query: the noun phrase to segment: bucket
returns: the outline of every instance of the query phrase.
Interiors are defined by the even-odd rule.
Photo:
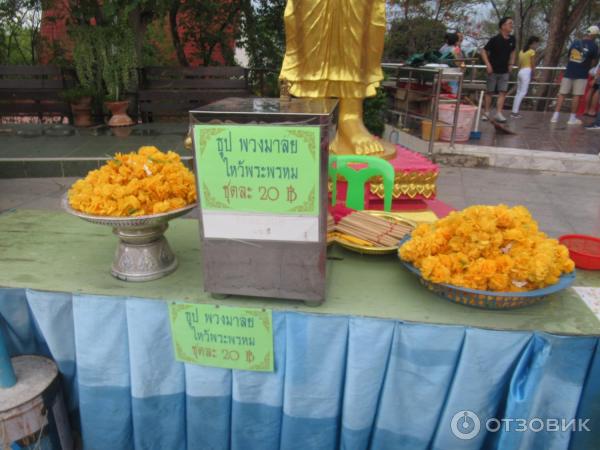
[[[73,450],[73,444],[66,411],[59,380],[57,367],[50,359],[38,356],[26,355],[12,358],[12,363],[18,382],[12,387],[0,390],[0,419],[2,448],[36,449],[53,450]]]
[[[475,106],[461,104],[459,111],[455,139],[456,142],[464,142],[469,140],[469,136],[472,129],[477,109]],[[449,124],[453,124],[455,107],[455,104],[441,104],[438,109],[438,119]],[[450,126],[444,126],[440,134],[440,139],[443,141],[451,141],[452,127]]]
[[[425,119],[426,120],[422,120],[421,125],[422,135],[422,139],[426,141],[429,141],[431,136],[432,122],[433,121],[429,120]],[[436,127],[434,135],[434,140],[437,141],[441,138],[440,137],[441,127],[437,124],[436,123]]]

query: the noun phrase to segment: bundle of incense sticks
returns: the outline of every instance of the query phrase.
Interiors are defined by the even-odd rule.
[[[336,227],[337,231],[360,239],[369,242],[374,246],[387,247],[395,247],[404,236],[412,231],[412,226],[401,223],[393,222],[362,212],[355,212],[342,218]]]
[[[335,223],[334,219],[331,214],[328,213],[327,218],[327,230],[328,232],[332,232],[335,231]]]

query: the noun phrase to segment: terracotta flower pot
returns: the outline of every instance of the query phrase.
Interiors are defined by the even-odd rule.
[[[117,127],[122,126],[128,126],[134,124],[133,120],[129,117],[127,113],[127,109],[129,105],[129,101],[110,102],[106,101],[105,104],[110,111],[112,115],[108,122],[109,126]]]
[[[112,128],[112,134],[117,137],[120,138],[125,138],[129,137],[132,131],[132,127],[128,126],[118,126]]]
[[[73,114],[74,125],[78,127],[88,127],[92,125],[91,108],[91,97],[84,97],[75,102],[71,102],[71,110]]]

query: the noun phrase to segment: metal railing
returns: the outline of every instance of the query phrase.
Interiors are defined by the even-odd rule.
[[[424,120],[431,120],[431,127],[430,138],[428,142],[428,154],[433,157],[436,127],[440,126],[438,115],[439,105],[443,103],[454,103],[454,100],[448,101],[440,98],[443,83],[451,80],[459,83],[456,97],[460,99],[463,94],[485,89],[487,77],[486,66],[478,63],[478,58],[465,58],[463,59],[442,60],[439,62],[460,67],[462,71],[461,75],[445,73],[440,68],[414,67],[401,63],[386,62],[381,64],[386,76],[384,84],[389,93],[393,90],[397,89],[398,83],[406,82],[413,79],[416,74],[428,74],[431,78],[431,89],[430,93],[432,100],[430,109],[427,115],[408,110],[408,101],[403,110],[399,110],[393,105],[386,110],[388,123],[401,124],[404,129],[409,119]],[[536,71],[537,75],[545,71],[550,71],[549,82],[531,80],[530,88],[524,99],[529,101],[532,109],[538,109],[539,102],[543,102],[543,109],[547,110],[550,102],[555,101],[558,93],[560,76],[566,67],[537,66]],[[248,68],[250,86],[255,95],[265,96],[277,96],[277,77],[280,70],[272,68]],[[515,90],[517,83],[517,68],[512,68],[509,83],[507,107],[515,96]],[[457,108],[451,125],[443,122],[442,127],[452,127],[450,146],[454,147],[458,117]],[[539,95],[540,90],[546,86],[550,86],[546,95]]]
[[[382,67],[386,76],[384,84],[391,102],[396,103],[398,92],[402,92],[407,84],[410,88],[415,74],[434,73],[439,70],[439,76],[435,77],[425,84],[430,87],[429,95],[431,96],[430,113],[426,115],[409,111],[409,100],[405,101],[404,110],[399,110],[398,105],[394,103],[387,111],[387,122],[413,132],[418,131],[414,126],[407,126],[407,122],[410,117],[419,120],[431,120],[432,127],[428,143],[428,154],[433,157],[435,131],[439,121],[438,116],[439,104],[449,102],[440,98],[441,84],[451,78],[450,74],[443,73],[442,69],[423,67],[413,67],[400,63],[383,63]],[[556,100],[560,84],[560,75],[564,72],[565,67],[538,66],[535,71],[538,75],[544,71],[551,71],[550,75],[546,77],[540,76],[541,79],[548,78],[548,82],[532,80],[527,94],[524,99],[529,100],[532,110],[547,110],[550,103]],[[461,67],[461,73],[456,96],[460,99],[462,94],[467,93],[481,92],[485,90],[487,79],[486,65],[478,64],[476,60],[452,60],[453,65]],[[512,68],[507,97],[507,107],[516,95],[517,76],[518,68]],[[450,142],[450,148],[454,147],[458,115],[455,111]],[[450,126],[449,124],[442,124],[442,128]],[[544,106],[538,109],[542,101]],[[542,91],[546,91],[545,95],[541,95]]]
[[[385,63],[382,68],[394,71],[394,76],[388,76],[384,85],[388,91],[393,92],[391,108],[388,108],[388,121],[405,129],[414,129],[414,124],[409,123],[412,119],[422,124],[423,120],[428,120],[432,123],[429,135],[428,148],[429,157],[433,156],[436,133],[440,120],[438,116],[439,104],[451,104],[455,105],[452,123],[446,122],[442,123],[440,127],[451,127],[450,146],[454,146],[459,113],[459,107],[463,86],[463,72],[454,68],[414,67],[401,64]],[[441,98],[442,84],[448,82],[456,83],[455,98]],[[411,103],[421,103],[420,111],[416,111],[411,108]]]
[[[537,66],[535,71],[537,74],[550,71],[549,82],[545,82],[532,80],[527,95],[523,98],[532,102],[533,109],[537,109],[539,102],[543,101],[543,110],[547,110],[549,103],[555,101],[557,96],[560,84],[559,80],[561,75],[565,70],[565,66]],[[485,65],[481,64],[477,64],[477,59],[469,58],[471,59],[459,59],[446,61],[462,66],[464,73],[464,91],[470,91],[484,89],[486,84],[487,74]],[[511,68],[511,76],[509,82],[509,91],[507,97],[509,99],[514,99],[516,91],[518,67]],[[399,67],[407,67],[402,63],[383,63],[382,67],[387,75],[387,81],[397,81],[392,72]],[[546,95],[539,95],[539,92],[546,86],[550,87]],[[543,79],[543,76],[539,76],[538,79]]]
[[[550,71],[549,81],[547,82],[532,80],[527,94],[524,98],[533,102],[533,108],[537,109],[540,101],[543,101],[543,110],[547,110],[549,103],[556,99],[560,85],[560,75],[565,71],[565,67],[541,66],[537,66],[535,72],[538,74]],[[471,85],[484,87],[486,82],[487,74],[485,65],[477,64],[472,64],[465,67],[465,81],[470,89]],[[512,68],[510,72],[511,76],[509,80],[509,91],[507,95],[508,100],[515,98],[515,91],[517,84],[517,78],[518,68]],[[549,85],[549,88],[546,95],[539,95],[540,90]],[[538,76],[542,79],[546,77]]]

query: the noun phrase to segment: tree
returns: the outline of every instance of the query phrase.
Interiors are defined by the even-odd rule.
[[[560,60],[561,54],[567,40],[581,22],[587,9],[591,6],[592,0],[555,0],[552,5],[548,26],[548,37],[544,55],[544,63],[547,65],[557,65]]]
[[[499,0],[490,0],[496,20],[500,20],[502,17],[509,16],[513,17],[514,23],[514,34],[519,47],[523,45],[527,38],[526,32],[529,35],[533,34],[533,23],[536,17],[543,11],[541,3],[541,0],[509,0],[505,1]]]
[[[277,96],[279,91],[278,82],[278,76],[285,52],[284,12],[286,5],[286,0],[259,0],[255,1],[245,0],[243,4],[240,45],[247,53],[249,60],[249,67],[256,69],[251,71],[251,81],[254,85],[261,84],[260,95]]]
[[[172,0],[134,0],[128,2],[129,6],[128,18],[129,24],[135,37],[135,45],[136,57],[138,61],[143,61],[143,48],[147,41],[147,33],[148,27],[152,21],[165,17],[169,9],[170,3],[180,3]]]
[[[205,65],[214,64],[214,57],[218,49],[228,64],[233,64],[234,55],[232,48],[239,29],[238,24],[242,0],[221,0],[217,1],[195,0],[130,0],[126,2],[119,0],[70,0],[62,18],[67,19],[71,25],[88,26],[109,26],[124,15],[135,38],[135,51],[137,61],[143,61],[148,45],[148,28],[151,23],[167,20],[172,45],[180,65],[187,66],[191,64],[189,56],[190,52]]]
[[[19,64],[37,64],[41,42],[40,30],[42,14],[42,0],[5,0],[0,2],[0,63]]]
[[[137,60],[142,61],[142,50],[146,40],[146,32],[149,24],[154,20],[165,16],[168,10],[168,6],[173,2],[180,3],[173,0],[130,0],[126,2],[118,0],[72,0],[68,1],[69,8],[65,11],[67,15],[66,19],[72,24],[83,26],[110,26],[122,21],[123,16],[127,18],[127,24],[121,25],[128,25],[135,38],[134,46]]]
[[[390,61],[395,61],[402,60],[415,53],[439,49],[443,42],[446,31],[446,25],[438,20],[422,17],[416,17],[393,22],[386,37],[386,42],[384,52],[384,59]]]
[[[494,0],[489,0],[496,21],[505,16],[513,17],[515,25],[515,36],[519,45],[523,45],[529,35],[536,34],[547,39],[551,48],[546,50],[546,54],[552,53],[552,58],[557,64],[561,56],[564,45],[577,26],[581,24],[586,14],[592,16],[592,0]],[[559,47],[557,51],[554,47]]]
[[[205,66],[215,64],[213,59],[216,49],[220,50],[226,65],[234,65],[234,56],[233,47],[235,40],[239,35],[239,23],[242,6],[242,0],[225,0],[221,1],[189,0],[182,1],[174,0],[169,11],[171,30],[179,61],[183,65],[190,65],[181,42],[193,43],[192,47],[196,57],[197,55]],[[183,31],[182,36],[178,35],[181,28]]]
[[[190,65],[185,49],[187,43],[193,43],[195,55],[201,59],[203,66],[214,64],[213,57],[216,50],[220,49],[226,64],[233,64],[234,57],[232,47],[234,40],[237,35],[237,23],[241,9],[241,0],[214,1],[192,0],[170,0],[168,13],[171,35],[179,63],[183,66]]]
[[[558,66],[566,42],[581,22],[587,9],[591,6],[592,0],[554,0],[550,11],[547,42],[543,57],[545,66]],[[541,82],[547,83],[551,81],[552,71],[543,71]],[[546,96],[549,92],[549,86],[546,86],[542,89],[541,96]],[[545,109],[545,104],[540,102],[538,109]]]

